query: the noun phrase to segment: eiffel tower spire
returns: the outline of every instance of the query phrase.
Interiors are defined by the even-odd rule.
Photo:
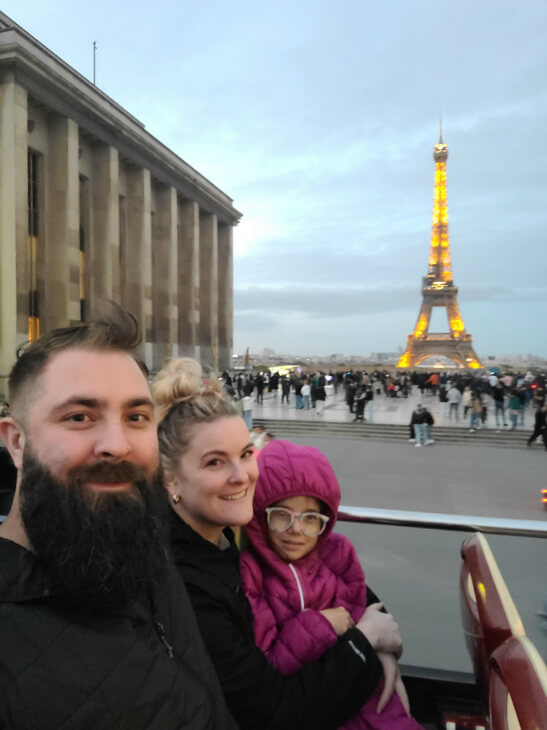
[[[448,148],[442,138],[442,117],[440,123],[439,141],[434,147],[435,177],[431,240],[427,274],[422,281],[422,304],[413,333],[407,337],[407,346],[398,363],[398,367],[413,367],[431,356],[446,356],[457,362],[463,367],[480,368],[482,366],[472,347],[472,336],[467,333],[460,313],[457,298],[458,291],[453,281],[448,224],[448,215],[446,173],[446,164],[448,157]],[[429,333],[432,307],[445,307],[447,315],[449,333]]]

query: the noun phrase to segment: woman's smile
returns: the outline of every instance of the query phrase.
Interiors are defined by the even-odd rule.
[[[244,489],[244,490],[235,494],[229,495],[225,495],[219,497],[224,500],[231,501],[238,500],[245,497],[247,494],[248,489]]]

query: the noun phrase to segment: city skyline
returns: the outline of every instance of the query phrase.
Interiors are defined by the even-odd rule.
[[[415,322],[430,244],[434,170],[431,156],[441,114],[450,155],[447,168],[449,223],[454,273],[463,318],[479,356],[519,353],[547,356],[541,323],[547,319],[545,172],[547,152],[541,143],[547,109],[545,85],[547,8],[540,0],[527,0],[518,7],[506,0],[477,4],[467,0],[454,7],[426,0],[409,5],[401,0],[385,6],[350,0],[338,9],[323,1],[260,7],[246,0],[227,6],[217,0],[189,12],[177,3],[164,1],[151,10],[143,3],[76,7],[63,0],[44,5],[29,0],[24,6],[8,0],[2,10],[79,71],[92,79],[92,42],[97,41],[97,85],[145,124],[145,128],[230,195],[245,217],[234,231],[235,257],[234,353],[273,347],[278,352],[348,353],[397,352]]]

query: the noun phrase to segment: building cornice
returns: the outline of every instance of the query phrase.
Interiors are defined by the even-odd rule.
[[[122,158],[135,165],[148,169],[153,177],[166,185],[173,186],[182,196],[197,202],[202,210],[216,214],[220,221],[236,225],[242,214],[233,207],[232,199],[148,132],[144,125],[94,85],[7,17],[0,12],[0,81],[10,76],[26,90],[30,98],[45,106],[49,110],[73,119],[85,131],[101,142],[117,148]]]

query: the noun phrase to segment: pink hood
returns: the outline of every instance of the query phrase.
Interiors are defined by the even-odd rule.
[[[287,441],[275,439],[269,442],[258,456],[259,476],[256,486],[253,504],[254,516],[245,529],[250,542],[263,559],[272,552],[268,544],[265,508],[285,498],[301,495],[315,497],[326,505],[326,512],[330,518],[326,528],[319,540],[323,542],[334,528],[337,512],[340,502],[340,487],[336,476],[328,460],[320,451],[313,447],[298,445]]]
[[[264,561],[271,565],[279,561],[269,546],[265,509],[283,498],[301,496],[314,497],[324,503],[328,515],[330,519],[324,532],[319,539],[319,545],[324,542],[334,527],[340,501],[340,486],[333,469],[326,456],[312,446],[303,446],[279,439],[275,439],[267,444],[257,457],[259,473],[253,503],[254,517],[244,529],[252,546]],[[305,560],[310,559],[318,552],[316,548]]]

